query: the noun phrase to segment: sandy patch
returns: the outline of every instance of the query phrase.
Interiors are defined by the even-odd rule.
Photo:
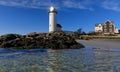
[[[120,39],[95,39],[91,40],[78,40],[76,41],[86,46],[91,46],[97,48],[120,48]]]

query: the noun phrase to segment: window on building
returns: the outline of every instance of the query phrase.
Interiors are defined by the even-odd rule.
[[[106,25],[104,25],[104,28],[106,28]]]
[[[105,28],[104,30],[106,31],[108,29]]]
[[[101,30],[98,31],[101,32]]]
[[[112,29],[109,29],[109,32],[112,32]]]
[[[104,32],[107,32],[107,29],[104,29]]]
[[[112,27],[111,23],[109,26],[110,27]]]

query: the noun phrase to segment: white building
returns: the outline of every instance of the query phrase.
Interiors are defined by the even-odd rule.
[[[95,27],[95,32],[103,32],[103,25],[101,24],[96,24]]]
[[[119,33],[119,31],[117,28],[116,29],[113,21],[106,20],[108,21],[104,21],[106,22],[102,24],[103,23],[99,24],[96,24],[95,27],[95,32],[100,32],[104,34],[110,34]]]
[[[49,32],[53,32],[62,31],[61,29],[63,27],[59,24],[57,24],[57,16],[56,18],[57,13],[56,9],[52,6],[51,5],[49,12]]]
[[[117,28],[115,28],[114,31],[114,33],[119,33],[119,29]]]

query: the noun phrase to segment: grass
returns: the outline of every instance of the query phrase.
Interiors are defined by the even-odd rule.
[[[118,36],[114,36],[102,35],[96,36],[98,35],[90,35],[92,36],[88,35],[83,35],[79,38],[84,40],[95,39],[120,39],[120,36],[116,35]]]

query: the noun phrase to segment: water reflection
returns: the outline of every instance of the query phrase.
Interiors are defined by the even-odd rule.
[[[104,49],[101,49],[93,51],[95,52],[96,59],[95,57],[96,61],[95,59],[96,63],[96,65],[95,69],[100,72],[102,71],[107,72],[120,72],[119,69],[120,63],[120,52],[119,54],[120,50],[119,52],[120,49],[116,48],[118,49],[113,48],[115,49],[108,48]],[[115,64],[119,64],[118,66]],[[117,63],[116,61],[117,59]]]
[[[95,50],[95,60],[96,58],[95,63],[96,61],[94,68],[95,68],[97,72],[103,72],[101,71],[108,72],[114,72],[113,69],[114,71],[114,67],[112,63],[112,54],[109,49],[103,50],[105,49],[101,50],[103,49],[97,49],[99,50]]]
[[[81,50],[77,49],[73,49],[75,50],[54,50],[56,51],[51,50],[49,54],[48,53],[49,57],[50,57],[48,61],[50,62],[47,64],[50,64],[48,69],[49,71],[50,72],[77,72],[84,71],[88,71],[88,65],[91,65],[95,63],[94,58],[95,57],[93,51],[91,50],[89,50],[89,52],[85,49],[79,49]]]
[[[87,47],[88,48],[80,49],[73,49],[55,50],[35,49],[25,50],[5,49],[0,49],[0,72],[120,72],[120,49],[111,49],[109,48],[105,49],[101,48],[97,48]]]

